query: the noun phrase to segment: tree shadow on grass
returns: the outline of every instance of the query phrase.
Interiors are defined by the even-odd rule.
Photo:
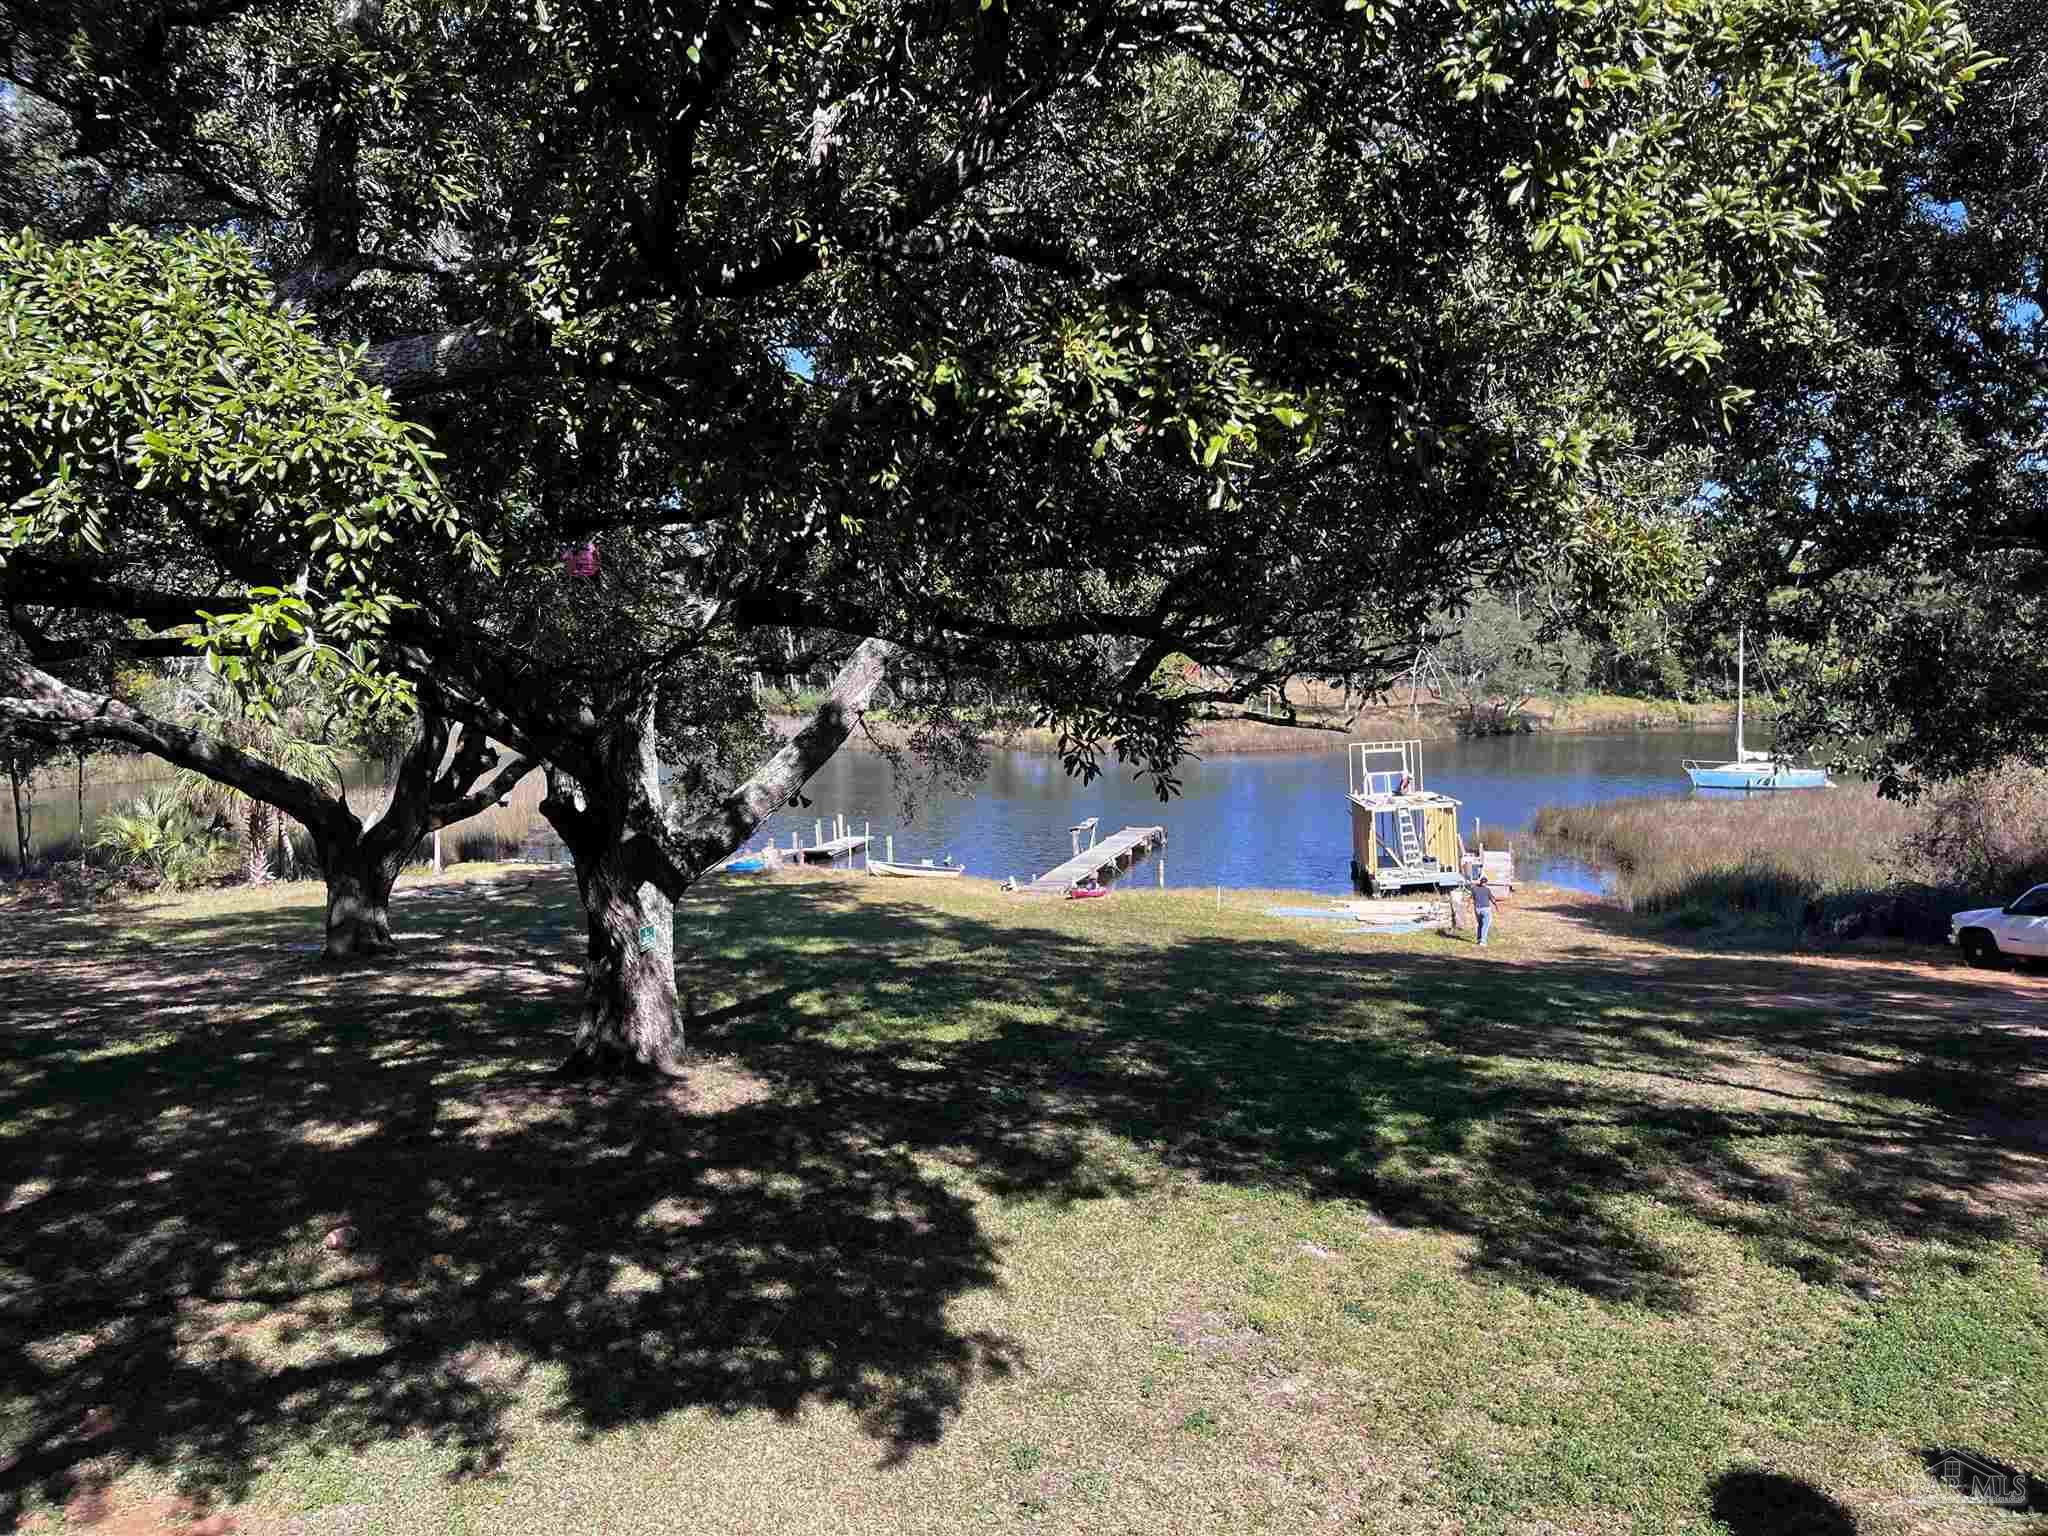
[[[331,1453],[406,1434],[444,1443],[453,1475],[487,1474],[508,1454],[514,1405],[535,1391],[565,1431],[592,1436],[682,1409],[795,1417],[814,1404],[855,1411],[890,1464],[939,1438],[981,1382],[1018,1368],[1027,1344],[953,1323],[955,1301],[1001,1285],[1002,1257],[972,1205],[980,1195],[1052,1202],[1152,1193],[1188,1180],[1291,1189],[1378,1219],[1466,1234],[1475,1273],[1679,1313],[1697,1303],[1692,1261],[1630,1213],[1646,1199],[1733,1234],[1818,1281],[1925,1238],[1965,1247],[2011,1234],[2015,1217],[1969,1197],[1985,1185],[2041,1176],[2038,1155],[1869,1071],[1940,1058],[1937,1032],[1831,1057],[1803,1048],[1825,1028],[1716,1012],[1678,1036],[1660,1026],[1642,977],[1587,956],[1505,967],[1425,948],[1405,953],[1208,935],[1128,943],[1088,914],[1016,907],[994,922],[855,895],[843,882],[713,882],[678,910],[687,984],[715,1003],[695,1030],[703,1061],[681,1090],[557,1088],[541,1076],[564,1047],[578,931],[571,887],[557,878],[478,900],[457,891],[412,900],[398,926],[433,933],[402,966],[336,974],[279,947],[307,930],[306,913],[218,913],[160,919],[148,939],[68,916],[22,921],[15,962],[0,961],[15,1076],[0,1090],[7,1196],[1,1235],[0,1335],[19,1438],[0,1452],[0,1514],[112,1463],[174,1467],[190,1489],[235,1498],[265,1459],[293,1445]],[[336,1254],[321,1237],[346,1224],[358,1245]]]
[[[25,1067],[0,1096],[7,1117],[0,1310],[8,1415],[26,1432],[0,1448],[0,1525],[12,1525],[31,1494],[64,1500],[106,1464],[174,1466],[188,1491],[237,1498],[266,1458],[293,1442],[340,1454],[382,1438],[420,1433],[447,1447],[452,1476],[488,1474],[506,1454],[508,1412],[536,1370],[553,1374],[544,1411],[577,1433],[594,1434],[686,1407],[795,1416],[812,1403],[852,1408],[894,1460],[938,1438],[972,1382],[1012,1369],[1012,1343],[947,1321],[952,1299],[997,1283],[997,1255],[965,1199],[865,1128],[776,1103],[745,1070],[712,1065],[686,1088],[667,1092],[570,1090],[545,1080],[576,971],[559,955],[529,953],[564,893],[545,907],[503,906],[485,933],[418,952],[409,967],[336,974],[279,951],[290,917],[210,917],[159,929],[206,971],[192,974],[141,943],[83,935],[71,961],[52,923],[40,975],[6,974],[10,1044]],[[322,1241],[347,1229],[347,1252]]]
[[[744,1022],[722,1036],[759,1068],[799,1082],[830,1071],[839,1095],[860,1095],[869,1064],[892,1056],[887,1018],[901,1011],[986,1020],[973,1038],[943,1047],[946,1134],[987,1185],[1004,1190],[1021,1144],[1076,1149],[1096,1130],[1136,1143],[1157,1166],[1207,1180],[1293,1189],[1314,1198],[1356,1200],[1387,1220],[1470,1235],[1475,1271],[1673,1311],[1693,1306],[1697,1291],[1687,1263],[1621,1211],[1627,1201],[1652,1201],[1723,1229],[1811,1283],[1864,1281],[1908,1246],[1945,1241],[1967,1266],[1967,1250],[2013,1235],[2038,1214],[2047,1163],[2023,1122],[1987,1119],[1989,1106],[2017,1112],[2047,1059],[2038,1038],[2007,1033],[1979,1042],[1968,1012],[1923,973],[1909,1023],[1842,1026],[1823,1006],[1755,1007],[1750,957],[1690,963],[1678,998],[1607,952],[1495,967],[1456,949],[1350,950],[1272,939],[1171,938],[1150,947],[1092,943],[1068,920],[993,925],[906,907],[891,938],[879,932],[812,962],[819,1027],[805,1034],[781,1018]],[[744,932],[773,926],[807,946],[879,909],[766,890],[722,896],[717,919]],[[847,1112],[881,1119],[898,1087],[884,1075]],[[1942,1076],[1960,1036],[1984,1052],[1987,1072]],[[932,961],[933,945],[972,960]],[[1052,1023],[1016,1018],[1035,1005]]]
[[[1739,1467],[1722,1474],[1709,1485],[1710,1513],[1733,1536],[1856,1536],[1857,1522],[1849,1510],[1828,1495],[1799,1478],[1750,1467]]]

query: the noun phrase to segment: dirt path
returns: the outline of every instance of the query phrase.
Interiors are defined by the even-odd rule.
[[[1884,939],[1828,948],[1745,947],[1713,934],[1666,938],[1649,924],[1588,893],[1532,884],[1521,889],[1503,915],[1503,927],[1526,941],[1501,957],[1505,963],[1536,967],[1565,956],[1578,963],[1605,964],[1618,974],[1654,977],[1659,993],[1716,1006],[1736,1002],[1746,1007],[1781,1010],[1832,1010],[1899,1022],[1971,1022],[2034,1035],[2048,1034],[2048,969],[2013,966],[1996,970],[1970,968],[1951,952]]]

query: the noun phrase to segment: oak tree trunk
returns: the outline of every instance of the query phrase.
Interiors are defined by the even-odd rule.
[[[391,932],[388,910],[392,891],[401,865],[401,858],[365,848],[361,843],[337,848],[332,840],[324,840],[319,852],[327,892],[323,960],[340,961],[391,953],[397,948]]]
[[[18,769],[10,763],[9,776],[14,812],[18,865],[25,874],[29,865],[29,846],[31,835],[31,789]]]
[[[588,852],[572,849],[587,927],[587,947],[582,1011],[574,1044],[560,1070],[567,1075],[680,1076],[685,1045],[673,969],[672,906],[653,886],[634,882],[614,846]]]
[[[575,1042],[560,1070],[567,1075],[680,1076],[686,1043],[677,1007],[673,945],[673,903],[633,867],[628,845],[620,836],[624,807],[639,803],[658,816],[662,803],[652,706],[614,732],[595,784],[586,785],[581,809],[559,802],[554,817],[574,860],[586,923],[587,943],[583,1007]]]
[[[464,729],[449,759],[450,721],[437,711],[423,710],[415,738],[401,759],[384,812],[366,828],[343,806],[312,831],[328,891],[324,959],[337,961],[391,953],[397,949],[390,927],[389,904],[396,878],[425,837],[501,798],[533,765],[521,757],[504,767],[484,736]],[[473,782],[495,770],[495,776],[478,786]]]
[[[739,847],[761,822],[789,800],[843,743],[884,676],[891,648],[868,639],[847,660],[811,721],[717,805],[686,818],[665,804],[657,770],[654,704],[614,715],[572,769],[550,764],[548,793],[539,806],[574,858],[587,925],[587,949],[583,1010],[574,1044],[560,1071],[570,1074],[680,1075],[685,1047],[685,1010],[678,1010],[673,947],[673,902],[702,874]]]

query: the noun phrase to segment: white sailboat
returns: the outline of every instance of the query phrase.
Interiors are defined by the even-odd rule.
[[[1735,760],[1713,764],[1686,758],[1682,764],[1694,788],[1756,790],[1810,789],[1832,787],[1824,770],[1792,765],[1771,752],[1746,750],[1744,742],[1746,632],[1738,629],[1738,707],[1735,736]]]

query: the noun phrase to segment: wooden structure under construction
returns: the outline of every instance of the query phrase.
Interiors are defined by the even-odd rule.
[[[1352,877],[1356,887],[1378,897],[1416,889],[1451,890],[1464,885],[1471,860],[1459,830],[1459,800],[1427,789],[1423,782],[1420,740],[1353,742],[1348,749],[1348,792],[1352,837]]]

